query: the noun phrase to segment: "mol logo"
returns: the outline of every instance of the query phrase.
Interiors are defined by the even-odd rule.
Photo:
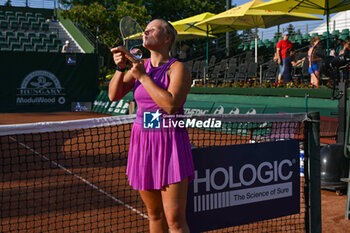
[[[161,120],[160,119],[161,114],[158,109],[156,112],[144,112],[143,115],[143,128],[146,129],[160,129],[161,124]]]
[[[53,74],[47,71],[41,70],[37,70],[39,71],[34,71],[27,75],[23,80],[21,84],[21,87],[17,89],[17,96],[16,103],[21,105],[36,104],[63,104],[66,102],[64,90],[61,85],[57,77]]]

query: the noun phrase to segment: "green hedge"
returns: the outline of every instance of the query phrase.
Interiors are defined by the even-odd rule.
[[[260,96],[278,96],[285,97],[283,96],[296,97],[305,97],[306,94],[308,94],[310,98],[319,98],[330,99],[332,94],[332,90],[327,88],[323,89],[314,89],[292,88],[243,88],[221,87],[192,87],[190,93],[195,94],[214,94],[237,95]]]

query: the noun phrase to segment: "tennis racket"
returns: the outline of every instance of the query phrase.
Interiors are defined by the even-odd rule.
[[[134,63],[139,62],[143,55],[141,49],[138,47],[142,46],[143,41],[142,40],[143,31],[140,25],[132,18],[128,16],[124,16],[120,21],[119,27],[120,29],[121,35],[123,39],[123,46],[121,46],[117,47],[118,51],[124,53],[126,57],[130,62]]]

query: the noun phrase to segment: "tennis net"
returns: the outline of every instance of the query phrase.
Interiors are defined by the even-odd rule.
[[[148,232],[148,219],[147,212],[137,192],[130,187],[125,173],[131,128],[135,115],[130,115],[61,122],[46,122],[31,124],[8,125],[0,126],[0,201],[1,209],[0,232]],[[211,117],[222,121],[222,127],[216,129],[188,128],[192,147],[218,146],[294,139],[298,139],[302,142],[304,138],[304,126],[305,114],[273,114],[269,115],[225,115],[197,116],[207,119]],[[306,177],[301,179],[301,194],[300,213],[285,217],[219,230],[214,232],[305,232],[307,221],[307,198],[304,193]]]

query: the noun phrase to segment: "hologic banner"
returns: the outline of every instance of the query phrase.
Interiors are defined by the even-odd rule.
[[[195,168],[195,180],[189,184],[187,207],[187,217],[191,232],[199,232],[212,230],[239,225],[295,214],[300,212],[300,177],[299,144],[297,140],[284,141],[226,146],[192,149]]]

